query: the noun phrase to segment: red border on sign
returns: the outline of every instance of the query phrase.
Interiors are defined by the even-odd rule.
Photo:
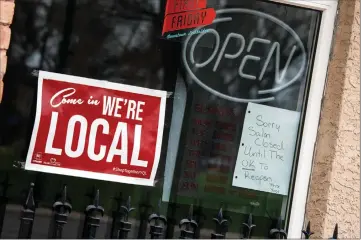
[[[167,92],[105,81],[48,72],[40,71],[38,79],[38,86],[36,115],[32,135],[25,165],[26,170],[36,171],[64,175],[109,181],[138,185],[153,186],[155,177],[159,164],[163,133]],[[93,169],[86,165],[81,169],[78,163],[74,165],[71,161],[80,159],[69,159],[69,157],[59,156],[59,159],[63,159],[63,165],[55,165],[62,161],[53,158],[47,153],[43,155],[36,150],[39,146],[38,141],[44,142],[50,134],[49,129],[49,124],[45,124],[43,119],[49,118],[53,110],[51,103],[43,100],[48,99],[52,91],[59,91],[52,88],[48,88],[48,92],[44,92],[45,83],[49,86],[57,87],[59,85],[64,86],[69,85],[73,86],[77,85],[83,87],[86,94],[87,89],[92,89],[93,93],[106,92],[110,95],[126,94],[130,96],[138,96],[144,99],[158,99],[158,108],[159,112],[149,111],[152,115],[157,124],[157,128],[149,128],[150,122],[146,122],[149,129],[154,133],[154,137],[148,141],[154,141],[152,160],[148,176],[138,176],[130,174],[126,174],[115,171],[104,171],[95,167],[98,160],[91,161],[82,155],[80,160],[92,165]],[[68,117],[73,115],[72,109],[68,110],[65,107],[59,110],[59,117],[64,116]],[[132,125],[135,120],[118,119],[120,120],[112,119],[113,123],[127,121]],[[57,130],[59,133],[55,133],[55,141],[59,141],[59,137],[64,137],[65,133]],[[70,106],[76,112],[76,107],[80,111],[87,107],[85,103],[84,106]],[[105,138],[111,138],[114,134],[115,129],[111,129]],[[92,111],[88,114],[96,120],[98,113]],[[132,134],[133,140],[130,144],[135,146],[134,133],[128,133]],[[62,124],[67,124],[62,122],[58,127],[63,128]],[[140,146],[145,148],[147,143]],[[45,158],[49,163],[45,164]],[[122,164],[117,160],[116,164]],[[93,136],[89,134],[89,139]],[[42,128],[42,132],[38,131]],[[73,137],[76,137],[75,132]],[[76,167],[69,167],[69,165]]]
[[[215,8],[206,8],[207,4],[207,0],[169,0],[167,1],[162,33],[162,35],[167,32],[176,31],[178,30],[189,29],[212,24],[216,16]]]

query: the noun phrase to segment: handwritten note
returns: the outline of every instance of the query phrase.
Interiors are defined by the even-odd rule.
[[[298,127],[299,125],[300,114],[301,113],[253,103],[249,103],[247,109],[235,168],[234,172],[232,185],[238,187],[251,189],[283,195],[288,195],[288,190],[294,156]]]

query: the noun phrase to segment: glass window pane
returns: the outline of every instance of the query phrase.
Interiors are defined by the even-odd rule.
[[[274,183],[273,193],[268,191],[258,191],[251,187],[232,187],[237,156],[241,150],[246,157],[246,164],[250,171],[244,171],[243,181],[249,181],[250,175],[255,167],[257,173],[264,173],[267,179],[257,180],[263,175],[255,175],[257,184],[268,184],[269,170],[265,172],[264,167],[272,169],[274,176],[278,171],[281,176],[286,169],[291,175],[294,157],[283,159],[283,145],[296,140],[300,121],[295,122],[293,139],[286,139],[287,143],[273,141],[267,128],[249,129],[249,125],[245,126],[248,102],[255,102],[263,105],[300,113],[304,110],[304,103],[314,49],[314,41],[318,26],[319,12],[274,3],[258,1],[223,1],[214,7],[218,10],[217,18],[223,20],[200,29],[203,34],[174,39],[183,45],[182,59],[185,82],[182,86],[185,90],[179,90],[181,96],[177,101],[186,105],[182,124],[182,131],[174,173],[171,193],[166,196],[181,205],[185,210],[189,204],[201,204],[207,213],[214,212],[221,207],[226,210],[230,218],[236,222],[244,221],[250,213],[254,216],[254,220],[262,225],[255,230],[260,238],[274,222],[273,220],[280,217],[284,220],[286,216],[287,203],[291,194],[287,192],[291,182],[285,177],[286,194],[277,194],[278,182]],[[242,134],[250,134],[262,144],[262,148],[255,148],[255,143],[241,141]],[[230,226],[228,230],[236,234],[239,227],[237,224]],[[265,123],[269,127],[271,123],[264,120],[253,124]],[[207,220],[207,228],[212,228],[212,221]],[[271,144],[277,144],[278,147],[272,148]],[[277,165],[284,161],[284,166]],[[287,119],[283,122],[287,126]],[[204,237],[208,236],[205,230]]]

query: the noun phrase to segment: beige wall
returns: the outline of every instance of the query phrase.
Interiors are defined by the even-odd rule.
[[[360,111],[360,11],[360,0],[340,0],[339,5],[339,13],[335,35],[332,57],[329,66],[325,98],[323,104],[318,135],[317,148],[315,157],[307,207],[306,219],[311,220],[311,228],[315,233],[314,238],[326,238],[332,236],[334,225],[339,223],[339,238],[360,238]]]
[[[5,0],[0,0],[0,102],[1,102],[3,90],[3,77],[5,73],[7,62],[6,50],[8,49],[10,41],[10,38],[11,32],[9,27],[12,21],[14,12],[14,3],[13,1]]]
[[[359,197],[360,183],[360,118],[360,78],[359,74],[360,60],[359,50],[360,36],[359,0],[341,0],[339,6],[339,17],[335,34],[335,43],[328,73],[328,80],[325,99],[322,110],[317,149],[314,161],[314,167],[312,175],[308,202],[307,207],[306,219],[311,221],[312,230],[317,233],[313,237],[330,237],[335,223],[339,223],[340,238],[360,238],[360,201]],[[5,72],[7,59],[6,54],[9,45],[10,33],[9,25],[11,24],[14,10],[14,1],[0,0],[0,102],[2,94],[2,80]]]

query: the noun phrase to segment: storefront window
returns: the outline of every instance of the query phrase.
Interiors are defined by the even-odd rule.
[[[178,221],[187,216],[188,209],[193,205],[195,218],[199,225],[196,235],[200,238],[209,238],[214,228],[213,218],[221,211],[229,222],[227,238],[240,238],[240,225],[251,213],[257,226],[253,235],[260,238],[266,238],[270,229],[280,218],[286,226],[292,199],[292,184],[296,173],[297,155],[305,109],[321,12],[268,1],[242,0],[208,0],[207,7],[217,11],[216,20],[210,25],[162,33],[166,1],[159,0],[137,1],[133,0],[107,1],[79,0],[27,1],[19,0],[16,7],[9,57],[8,70],[4,80],[6,85],[3,102],[0,106],[0,151],[2,175],[9,174],[13,185],[9,193],[12,204],[20,209],[22,199],[21,192],[31,182],[35,182],[37,208],[47,209],[52,206],[54,198],[63,184],[67,184],[73,210],[65,235],[72,238],[80,235],[82,224],[81,214],[89,203],[88,195],[95,189],[100,189],[101,202],[106,216],[97,234],[98,238],[111,237],[112,214],[117,197],[121,194],[123,202],[130,196],[137,211],[131,217],[134,224],[129,238],[144,238],[147,234],[147,216],[160,204],[161,213],[169,218],[165,238],[179,237]],[[35,108],[37,79],[36,74],[37,70],[43,70],[168,91],[170,96],[167,100],[165,125],[160,163],[154,188],[27,171],[23,167],[33,125]],[[36,225],[33,237],[45,237],[48,230]],[[3,230],[3,237],[14,237],[14,232]],[[49,213],[44,213],[43,219],[52,217]]]
[[[309,68],[311,64],[313,44],[319,12],[264,2],[243,2],[242,4],[230,1],[217,14],[218,23],[202,28],[202,33],[182,39],[183,51],[182,55],[183,59],[187,97],[183,97],[186,107],[180,144],[179,155],[175,169],[182,169],[175,172],[174,179],[179,180],[173,190],[174,201],[185,205],[200,201],[208,209],[217,209],[224,205],[234,219],[242,215],[234,213],[253,214],[258,221],[266,221],[270,218],[285,217],[289,192],[290,181],[287,175],[291,173],[294,156],[286,149],[294,147],[300,122],[297,113],[302,113]],[[274,108],[261,108],[253,117],[249,110],[259,108],[251,107],[250,101]],[[269,128],[287,128],[295,133],[282,137],[282,131],[273,131]],[[278,113],[277,109],[293,110]],[[270,182],[271,187],[260,187]]]

